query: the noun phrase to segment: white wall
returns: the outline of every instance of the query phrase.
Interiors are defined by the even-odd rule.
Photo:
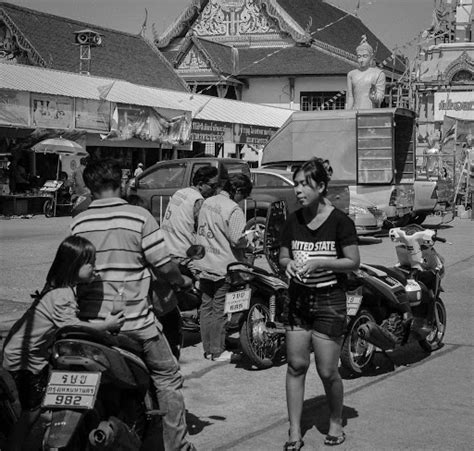
[[[260,103],[299,110],[300,108],[300,93],[307,91],[340,91],[346,89],[346,76],[337,76],[333,77],[295,77],[295,88],[294,103],[290,105],[290,86],[288,77],[271,77],[253,78],[249,80],[249,88],[242,91],[242,100],[247,102]]]

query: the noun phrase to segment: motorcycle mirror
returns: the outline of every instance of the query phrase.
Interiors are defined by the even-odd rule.
[[[192,245],[187,249],[186,253],[187,257],[193,260],[197,260],[202,259],[205,255],[205,250],[204,246],[200,245]]]

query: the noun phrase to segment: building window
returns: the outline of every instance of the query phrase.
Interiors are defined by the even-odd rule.
[[[300,92],[300,107],[302,111],[325,110],[339,110],[344,109],[345,105],[345,93],[338,91],[331,92]]]

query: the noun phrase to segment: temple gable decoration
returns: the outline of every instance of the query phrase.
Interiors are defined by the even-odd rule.
[[[280,32],[268,15],[263,13],[259,2],[255,0],[210,0],[204,9],[199,20],[194,26],[194,32],[199,36],[237,36],[249,34],[266,34],[270,32],[276,33]]]
[[[452,61],[446,69],[444,75],[444,79],[454,83],[472,83],[474,76],[474,61],[465,50],[456,60]]]
[[[0,60],[5,60],[11,63],[24,64],[32,64],[47,67],[46,63],[23,35],[12,20],[8,15],[3,8],[0,8]]]
[[[211,68],[212,64],[208,57],[201,52],[197,47],[198,46],[193,45],[188,48],[187,52],[179,54],[181,55],[175,63],[175,67],[178,72],[217,72],[219,71],[212,67]]]

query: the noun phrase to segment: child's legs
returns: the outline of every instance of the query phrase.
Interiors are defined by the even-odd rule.
[[[342,381],[338,369],[338,364],[341,350],[342,338],[332,338],[326,335],[313,331],[312,337],[312,341],[315,358],[316,368],[324,387],[330,411],[330,423],[329,434],[339,436],[342,432],[343,387]]]
[[[287,405],[290,424],[290,441],[294,441],[301,438],[301,430],[300,426],[303,407],[305,378],[309,366],[310,360],[311,332],[298,327],[291,328],[287,328],[286,335],[287,361],[288,362],[286,380],[286,389]]]

